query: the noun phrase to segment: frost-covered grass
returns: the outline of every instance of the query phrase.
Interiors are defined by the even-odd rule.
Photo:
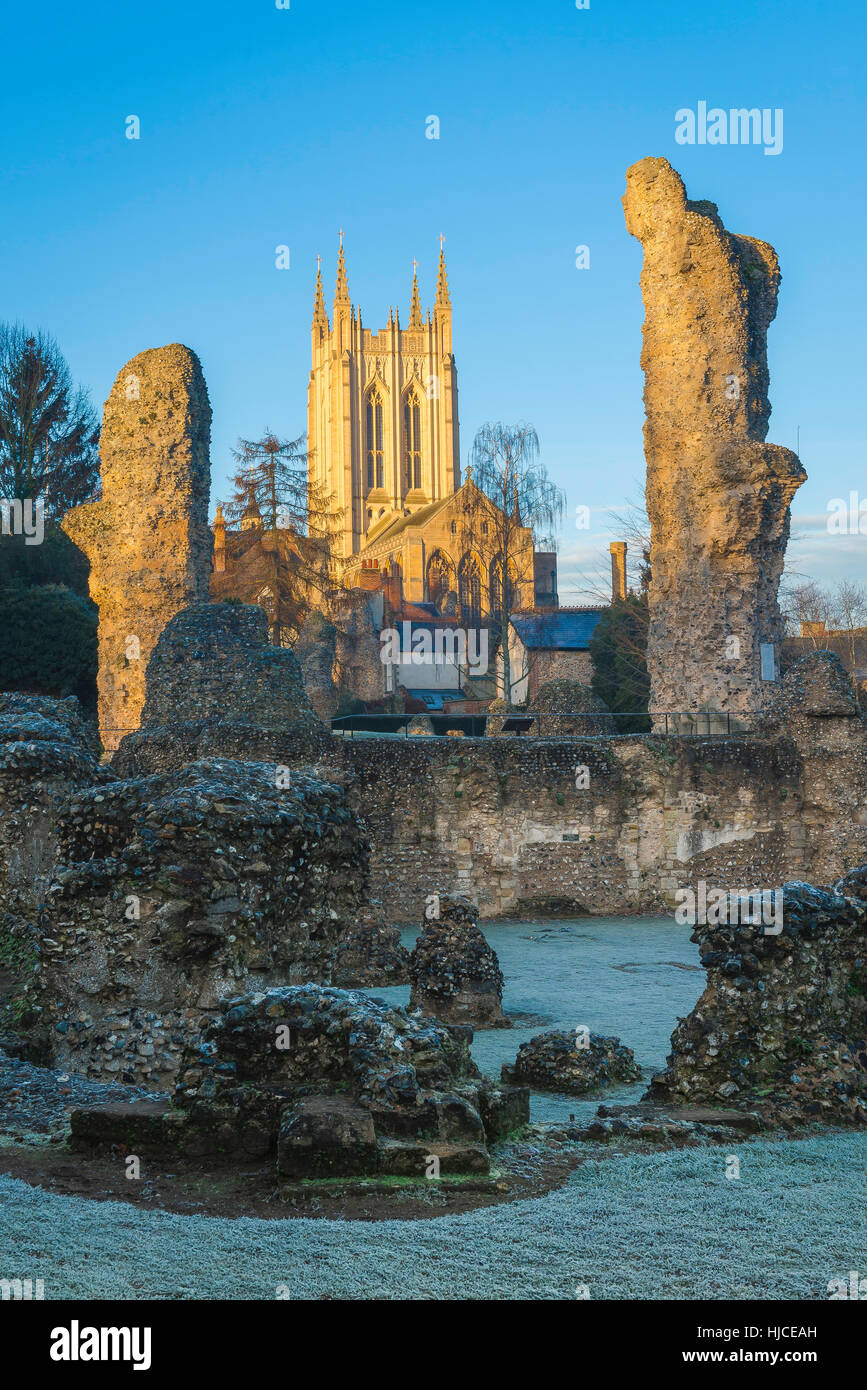
[[[591,1298],[704,1299],[825,1299],[828,1281],[856,1269],[867,1274],[867,1140],[863,1135],[833,1133],[803,1141],[740,1143],[741,1179],[725,1178],[726,1149],[717,1147],[592,1160],[577,1171],[563,1189],[538,1199],[421,1221],[229,1220],[141,1211],[128,1206],[55,1195],[0,1177],[0,1277],[44,1278],[46,1298],[271,1299],[282,1283],[293,1298],[394,1299],[573,1299],[577,1284],[589,1285]]]

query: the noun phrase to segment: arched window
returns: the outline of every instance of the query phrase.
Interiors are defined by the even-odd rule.
[[[422,488],[422,455],[421,412],[419,399],[415,391],[410,390],[404,400],[404,477],[405,491]]]
[[[481,620],[481,579],[478,566],[472,556],[466,555],[461,563],[459,573],[459,600],[462,621],[466,627],[479,627]]]
[[[429,561],[427,574],[428,590],[428,602],[440,604],[453,586],[453,566],[447,555],[438,550],[434,552]]]
[[[380,391],[375,387],[368,394],[366,412],[367,490],[384,487],[383,403]]]

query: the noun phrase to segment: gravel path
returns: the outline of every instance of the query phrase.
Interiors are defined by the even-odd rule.
[[[43,1278],[46,1298],[273,1299],[281,1283],[293,1298],[382,1299],[574,1298],[576,1284],[589,1284],[591,1298],[704,1299],[826,1299],[827,1281],[867,1267],[867,1137],[834,1132],[804,1141],[740,1143],[741,1178],[725,1179],[726,1150],[718,1147],[593,1161],[581,1168],[563,1189],[540,1199],[421,1222],[264,1221],[186,1217],[52,1194],[0,1177],[0,1277]]]

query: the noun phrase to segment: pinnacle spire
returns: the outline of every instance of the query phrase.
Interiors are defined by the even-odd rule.
[[[443,245],[445,238],[441,234],[440,239],[440,249],[435,307],[450,307],[450,298],[446,270]]]
[[[321,257],[317,257],[317,273],[316,277],[313,321],[313,325],[324,325],[327,329],[328,323],[321,272]]]
[[[341,227],[340,234],[340,246],[338,259],[337,280],[335,299],[335,304],[350,304],[350,299],[343,245],[343,232]]]
[[[424,327],[421,311],[417,273],[417,261],[413,260],[413,276],[412,293],[409,326],[410,329],[419,329]]]

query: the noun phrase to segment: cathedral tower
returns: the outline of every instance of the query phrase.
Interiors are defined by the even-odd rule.
[[[370,535],[394,517],[405,517],[453,494],[459,486],[460,465],[456,367],[452,351],[451,306],[441,237],[437,287],[432,317],[422,312],[415,262],[408,325],[402,330],[397,310],[389,310],[388,325],[377,333],[363,327],[360,309],[351,304],[341,232],[332,324],[325,306],[321,269],[317,270],[312,328],[312,366],[308,391],[308,465],[310,482],[334,498],[333,506],[342,512],[342,530],[337,539],[336,552],[346,559],[365,549]]]

